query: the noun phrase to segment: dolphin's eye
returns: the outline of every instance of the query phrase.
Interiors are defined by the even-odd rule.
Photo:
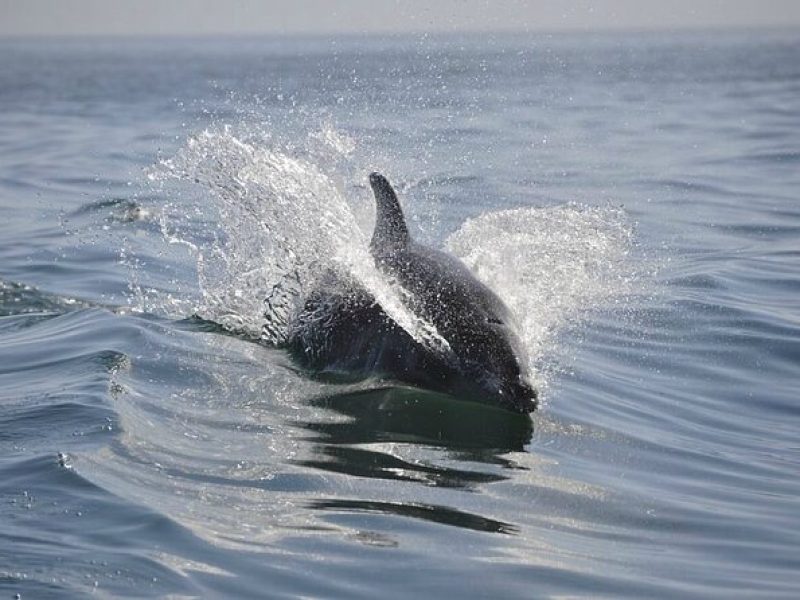
[[[501,321],[498,317],[492,316],[487,317],[487,322],[493,324],[503,325],[504,324],[502,320]]]

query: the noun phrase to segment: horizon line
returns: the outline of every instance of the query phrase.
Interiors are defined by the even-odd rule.
[[[628,34],[726,32],[788,32],[800,31],[800,24],[744,24],[723,25],[703,24],[660,27],[656,26],[613,26],[589,28],[585,27],[574,27],[531,29],[524,28],[466,29],[457,30],[447,29],[430,29],[393,31],[375,30],[364,31],[306,30],[283,31],[277,30],[260,32],[256,31],[150,32],[58,32],[0,33],[0,40],[38,40],[42,39],[65,40],[100,40],[123,39],[133,40],[140,39],[182,39],[279,38],[297,37],[312,38],[353,38],[386,37],[396,38],[433,36],[440,37],[451,37],[477,35],[522,35],[607,34],[624,33]]]

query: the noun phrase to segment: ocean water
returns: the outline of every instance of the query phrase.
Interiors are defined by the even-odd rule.
[[[9,598],[134,597],[316,598],[501,597],[796,598],[800,587],[800,37],[797,31],[314,38],[0,40],[0,596]],[[406,309],[401,292],[376,272],[366,252],[374,210],[365,176],[377,168],[396,184],[415,238],[458,255],[510,305],[527,348],[543,405],[531,419],[378,380],[344,385],[311,380],[276,347],[316,264],[333,264],[354,274],[420,343],[441,344],[437,331]]]

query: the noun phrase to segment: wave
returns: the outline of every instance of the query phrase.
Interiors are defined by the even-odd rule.
[[[11,281],[0,280],[0,318],[14,315],[39,313],[46,314],[60,314],[65,312],[82,308],[87,308],[92,305],[83,299],[49,293],[28,284]],[[5,328],[9,323],[4,323]]]

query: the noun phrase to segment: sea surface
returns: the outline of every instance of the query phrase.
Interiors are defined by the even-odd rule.
[[[798,598],[800,580],[800,31],[699,31],[690,33],[199,39],[0,39],[0,598],[535,598]],[[402,291],[379,275],[366,252],[375,207],[365,178],[376,169],[397,185],[413,237],[459,256],[512,307],[543,401],[532,419],[383,381],[325,383],[300,372],[278,346],[313,265],[335,265],[352,273],[421,344],[437,335],[404,304]]]

